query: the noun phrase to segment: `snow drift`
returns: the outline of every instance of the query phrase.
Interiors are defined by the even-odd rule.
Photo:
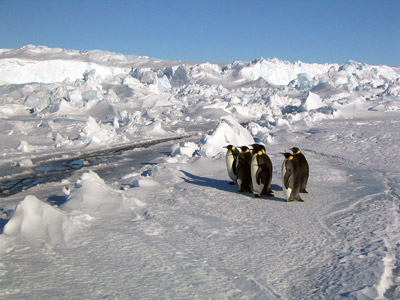
[[[58,244],[67,242],[76,229],[74,223],[69,218],[66,213],[38,199],[34,196],[27,196],[17,207],[11,219],[9,220],[4,229],[4,234],[12,236],[21,236],[34,245],[39,245],[44,242],[52,244]]]
[[[134,202],[128,199],[120,192],[114,190],[106,185],[106,184],[96,173],[89,171],[88,173],[84,173],[81,178],[74,186],[69,195],[66,203],[61,206],[62,209],[70,212],[76,211],[82,213],[88,214],[94,217],[99,216],[109,216],[129,212],[134,214]]]
[[[243,146],[247,145],[254,144],[254,140],[249,131],[244,128],[231,116],[226,116],[228,117],[223,117],[215,130],[205,137],[204,143],[201,147],[201,153],[208,157],[212,157],[216,155],[226,151],[223,147],[230,144],[239,146]]]

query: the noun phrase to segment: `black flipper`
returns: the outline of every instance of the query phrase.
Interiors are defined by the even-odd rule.
[[[284,184],[286,189],[288,189],[289,185],[288,187],[289,182],[289,178],[291,174],[291,171],[286,168],[286,170],[284,178]]]
[[[262,170],[263,171],[262,167],[259,164],[256,174],[256,181],[259,186],[261,183],[261,179],[263,174]]]

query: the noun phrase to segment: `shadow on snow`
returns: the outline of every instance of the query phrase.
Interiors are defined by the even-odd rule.
[[[229,181],[225,180],[215,179],[212,178],[199,176],[183,170],[180,171],[187,177],[181,177],[185,182],[196,185],[205,187],[209,187],[213,188],[227,192],[238,193],[238,189],[237,185],[229,185]],[[281,198],[277,197],[266,197],[265,196],[258,198],[259,199],[272,200],[282,202],[286,202],[286,199]],[[245,192],[247,193],[240,193],[245,196],[257,199],[254,195],[251,193]],[[271,188],[274,190],[282,190],[282,188],[276,185],[272,185]]]
[[[0,234],[2,234],[5,226],[7,224],[8,220],[9,219],[6,219],[0,218]]]

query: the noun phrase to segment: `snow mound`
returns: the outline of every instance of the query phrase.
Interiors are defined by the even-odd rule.
[[[2,80],[9,83],[18,84],[33,82],[49,83],[60,82],[67,80],[76,80],[82,78],[82,75],[88,70],[96,70],[96,73],[102,78],[123,74],[128,72],[128,69],[98,65],[98,64],[87,62],[56,60],[50,60],[40,61],[15,58],[0,61],[0,76]]]
[[[273,136],[271,136],[269,127],[263,126],[262,126],[254,122],[250,122],[247,126],[247,128],[256,141],[257,143],[268,144],[273,144],[274,140]]]
[[[192,158],[198,155],[199,153],[200,146],[196,143],[192,142],[182,142],[184,143],[179,143],[172,146],[171,151],[171,156],[165,160],[168,162],[171,163],[185,163],[189,162]]]
[[[33,163],[31,159],[27,158],[26,159],[22,159],[18,164],[18,166],[24,167],[28,167],[33,166]]]
[[[126,199],[122,193],[107,186],[103,179],[100,178],[97,174],[92,171],[83,174],[71,190],[66,203],[62,205],[62,209],[69,211],[76,211],[96,217],[97,216],[110,216],[125,212],[129,212],[133,213],[134,207],[131,205],[135,202],[132,200]]]
[[[109,52],[96,50],[88,51],[81,51],[56,48],[50,48],[43,46],[28,45],[17,49],[9,49],[0,53],[0,80],[10,83],[18,84],[30,82],[52,83],[57,82],[62,82],[66,80],[75,80],[81,78],[83,74],[89,70],[95,70],[99,77],[103,78],[128,73],[132,65],[139,65],[148,62],[149,58],[130,55],[125,55]]]
[[[301,73],[297,75],[298,84],[298,88],[301,90],[305,89],[309,89],[316,85],[318,82],[315,80],[311,78],[311,76],[306,73]]]
[[[179,143],[173,146],[172,148],[171,155],[174,156],[185,156],[192,157],[198,150],[198,146],[196,143],[192,142],[186,142],[182,143]]]
[[[106,124],[101,124],[101,122],[97,122],[94,118],[89,116],[86,125],[81,132],[79,136],[80,140],[81,140],[85,143],[90,143],[92,142],[98,144],[107,144],[117,140],[118,137],[114,127],[110,125]]]
[[[21,236],[27,239],[32,244],[39,245],[45,242],[52,244],[60,244],[68,241],[71,235],[75,231],[75,227],[73,223],[65,213],[59,209],[48,204],[40,200],[34,196],[29,195],[18,205],[13,215],[4,228],[4,234],[12,236]]]
[[[162,127],[162,123],[159,121],[155,121],[155,122],[147,126],[146,128],[142,129],[143,136],[144,135],[149,134],[155,136],[164,136],[168,134]]]
[[[205,137],[204,143],[201,147],[200,153],[208,157],[212,157],[217,155],[220,153],[225,151],[223,147],[229,144],[240,146],[252,144],[255,142],[249,131],[242,126],[234,117],[230,116],[223,117],[215,130]]]
[[[149,178],[145,177],[141,177],[132,181],[131,186],[132,187],[148,187],[157,186],[158,184],[159,183]]]
[[[390,81],[387,88],[383,94],[384,95],[391,96],[400,97],[400,78],[397,78],[396,80]]]
[[[26,141],[22,140],[20,144],[17,149],[19,151],[25,153],[35,152],[39,152],[41,149],[41,147],[39,146],[35,146],[31,145]]]
[[[307,111],[320,108],[326,105],[321,101],[321,100],[320,96],[311,92],[309,92],[309,94],[304,104],[303,105],[304,109]]]
[[[297,79],[299,73],[306,73],[308,78],[325,73],[332,67],[337,68],[337,65],[327,64],[311,64],[300,62],[290,62],[277,59],[267,59],[261,58],[245,64],[241,63],[238,68],[239,70],[240,77],[250,80],[256,80],[261,77],[271,84],[280,85],[288,85],[292,80]]]

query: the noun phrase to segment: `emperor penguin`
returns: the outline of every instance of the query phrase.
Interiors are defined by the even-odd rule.
[[[252,186],[251,188],[252,183],[251,176],[251,166],[250,168],[252,157],[251,152],[247,146],[243,146],[239,147],[241,151],[238,155],[236,168],[237,176],[237,183],[239,188],[239,192],[244,192],[246,191],[251,193],[252,191]]]
[[[285,158],[282,165],[282,170],[281,174],[282,178],[282,186],[287,202],[294,201],[305,202],[301,198],[299,193],[301,185],[301,176],[300,172],[297,158],[293,154],[289,153],[281,153]]]
[[[236,170],[236,165],[237,157],[239,153],[239,151],[235,146],[231,145],[227,145],[227,146],[222,147],[227,149],[226,156],[226,164],[228,175],[231,178],[232,182],[228,183],[232,185],[233,185],[237,183]]]
[[[255,193],[256,197],[261,197],[263,194],[270,197],[274,196],[271,188],[272,174],[272,163],[269,157],[266,153],[264,146],[259,144],[252,144],[253,149],[251,165],[251,172],[253,193]]]
[[[294,147],[290,149],[293,153],[293,155],[297,158],[301,175],[301,182],[300,193],[308,193],[306,189],[307,184],[309,176],[309,165],[305,157],[298,147]]]

